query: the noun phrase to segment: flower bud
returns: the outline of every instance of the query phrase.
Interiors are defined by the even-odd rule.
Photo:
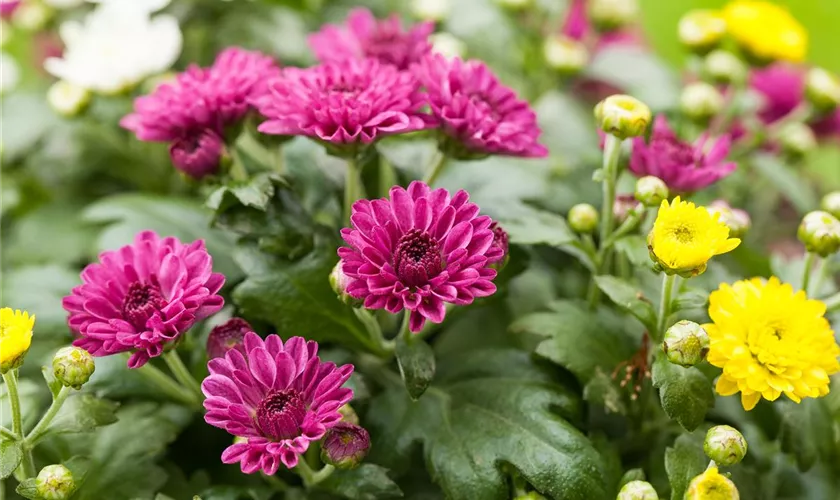
[[[7,307],[0,309],[0,374],[4,374],[22,365],[25,357],[31,345],[32,333],[36,316],[30,316],[27,311],[15,310]]]
[[[660,178],[653,176],[646,176],[637,180],[635,188],[635,199],[649,207],[658,207],[662,201],[668,198],[669,194],[669,190],[666,184]]]
[[[413,0],[411,6],[412,14],[417,18],[423,21],[429,21],[438,22],[447,18],[451,9],[451,0]]]
[[[209,334],[207,341],[206,348],[208,359],[212,359],[222,357],[231,349],[236,349],[245,355],[244,339],[247,333],[254,330],[249,323],[243,319],[234,317],[221,324],[214,327]]]
[[[726,24],[725,20],[719,11],[708,9],[698,9],[689,11],[680,20],[678,24],[678,36],[682,44],[692,51],[703,54],[719,45],[726,34]]]
[[[76,389],[81,389],[82,385],[87,382],[95,370],[95,366],[94,359],[88,351],[74,346],[68,346],[58,350],[54,356],[52,363],[54,376],[62,385]]]
[[[815,134],[809,126],[800,122],[791,122],[784,125],[779,133],[779,139],[784,150],[784,152],[794,158],[801,158],[817,147],[817,142]]]
[[[35,486],[37,495],[45,500],[64,500],[70,498],[75,488],[75,483],[71,471],[62,464],[45,466],[38,474],[35,481]]]
[[[75,85],[64,80],[60,80],[52,85],[47,92],[47,100],[52,109],[58,114],[65,117],[74,117],[81,113],[87,106],[90,101],[90,93],[84,88]]]
[[[352,280],[344,273],[341,261],[339,261],[334,267],[329,276],[329,280],[331,287],[336,294],[339,300],[344,303],[351,306],[356,307],[361,305],[361,301],[352,297],[346,291]]]
[[[27,31],[35,32],[43,29],[51,19],[54,13],[52,9],[40,2],[36,1],[25,1],[16,9],[12,15],[12,22],[15,26]]]
[[[545,41],[543,47],[543,53],[548,67],[561,73],[566,74],[575,74],[580,72],[587,64],[589,57],[588,51],[583,43],[568,37],[561,35],[554,35],[548,37]]]
[[[500,257],[488,262],[493,269],[500,270],[504,268],[509,258],[509,237],[507,233],[495,220],[489,227],[494,233],[494,238],[491,244],[491,249],[498,249],[501,253]]]
[[[729,466],[739,463],[747,453],[747,442],[741,433],[736,429],[727,425],[720,425],[712,427],[708,430],[704,441],[704,451],[709,458],[715,461],[715,464]]]
[[[547,500],[544,496],[535,491],[530,491],[523,494],[518,495],[512,500]]]
[[[827,212],[821,211],[814,211],[805,215],[798,229],[797,235],[799,239],[805,246],[808,251],[819,255],[823,257],[833,254],[840,249],[840,221],[832,215]]]
[[[466,45],[463,41],[451,34],[446,32],[441,32],[439,33],[435,33],[429,36],[429,40],[431,44],[433,52],[440,54],[446,58],[451,59],[455,57],[463,57],[465,54],[467,49]]]
[[[322,442],[321,457],[324,463],[329,464],[341,469],[351,469],[357,467],[366,456],[370,447],[370,440],[368,432],[360,426],[344,422],[340,422],[328,430]]]
[[[575,231],[579,233],[591,233],[598,227],[599,219],[599,214],[596,208],[589,204],[577,204],[572,207],[568,214],[568,219],[570,227]]]
[[[608,97],[597,104],[594,111],[597,124],[601,130],[620,139],[644,135],[652,118],[650,108],[639,100],[627,95],[617,94]]]
[[[225,151],[223,139],[214,131],[207,129],[195,135],[177,140],[170,146],[170,156],[175,168],[195,179],[200,179],[209,175],[217,174]]]
[[[616,223],[621,224],[625,222],[631,214],[644,212],[644,205],[637,200],[636,199],[634,194],[622,194],[617,195],[613,206],[613,212]]]
[[[719,473],[717,467],[711,466],[706,471],[692,479],[684,496],[684,500],[739,500],[740,496],[734,483],[729,479]]]
[[[638,16],[639,9],[637,0],[588,0],[588,11],[589,17],[593,24],[601,31],[612,31],[628,25],[634,22]]]
[[[696,82],[686,86],[683,90],[680,99],[680,108],[685,115],[693,120],[703,122],[708,120],[719,113],[724,108],[724,99],[721,93],[713,86],[704,82]]]
[[[627,483],[622,487],[615,500],[659,500],[658,494],[650,483],[639,480],[635,480]]]
[[[840,191],[835,191],[824,196],[821,202],[821,208],[827,212],[831,214],[836,218],[840,219]]]
[[[339,408],[339,412],[342,416],[341,421],[356,425],[359,425],[359,419],[355,411],[350,404],[345,404]]]
[[[742,82],[746,79],[747,71],[747,67],[745,63],[733,53],[723,50],[714,50],[705,57],[703,63],[703,72],[708,78],[717,83],[726,84],[738,83]]]
[[[809,70],[806,76],[805,91],[807,98],[815,108],[823,112],[831,112],[840,105],[840,80],[837,76],[822,68],[815,67]]]
[[[729,237],[741,237],[748,231],[751,226],[751,219],[748,213],[744,210],[733,208],[725,200],[716,200],[706,207],[711,214],[718,214],[718,220],[726,225],[730,232]]]
[[[666,331],[663,341],[663,349],[669,361],[672,363],[687,367],[692,366],[702,361],[706,356],[709,350],[710,340],[708,334],[699,324],[685,320],[681,320],[673,325]]]

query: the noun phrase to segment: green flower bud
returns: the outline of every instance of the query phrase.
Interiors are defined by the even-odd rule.
[[[548,66],[552,69],[564,74],[575,74],[581,71],[587,64],[589,57],[588,52],[584,44],[576,40],[560,35],[555,35],[547,38],[544,43],[543,48],[544,57]]]
[[[811,128],[806,124],[799,122],[793,122],[785,124],[778,135],[785,153],[795,158],[800,158],[808,153],[817,147],[817,140]]]
[[[669,190],[666,184],[660,179],[654,176],[646,176],[637,180],[635,188],[635,199],[649,207],[658,207],[662,201],[668,198],[669,194]]]
[[[832,112],[840,103],[840,79],[832,73],[822,68],[815,67],[809,70],[806,76],[806,85],[805,90],[807,98],[815,108],[823,112]]]
[[[599,219],[599,215],[596,208],[589,204],[577,204],[570,209],[568,216],[569,226],[575,231],[579,233],[589,233],[593,231],[598,227]]]
[[[649,107],[639,100],[627,95],[617,94],[608,97],[596,105],[594,112],[597,124],[601,130],[622,140],[631,137],[642,136],[646,131],[648,126],[651,122],[652,116]]]
[[[686,86],[683,90],[680,99],[680,107],[683,113],[690,118],[696,121],[704,122],[721,112],[724,106],[724,99],[722,94],[713,85],[703,82],[696,82]]]
[[[54,356],[52,364],[55,378],[65,386],[74,388],[78,390],[87,382],[95,370],[95,365],[93,357],[86,350],[76,347],[70,346],[59,349]]]
[[[51,108],[58,114],[65,117],[73,117],[79,114],[86,108],[90,101],[90,93],[85,89],[63,80],[60,80],[52,85],[47,92],[47,100]]]
[[[719,473],[717,467],[712,467],[708,468],[705,472],[695,477],[690,483],[683,500],[739,500],[740,496],[734,483],[729,479]]]
[[[704,440],[704,451],[709,458],[715,461],[715,464],[729,466],[739,463],[747,453],[747,442],[741,433],[736,429],[727,425],[718,425],[709,429]]]
[[[659,500],[658,494],[650,483],[639,480],[635,480],[629,482],[622,487],[615,500]]]
[[[622,476],[619,482],[619,486],[623,487],[623,486],[632,481],[645,481],[646,478],[644,470],[640,468],[634,468],[626,471]]]
[[[610,31],[618,29],[633,23],[638,18],[639,8],[637,0],[589,0],[587,3],[589,17],[593,24],[601,31]]]
[[[544,496],[535,491],[531,491],[514,497],[514,500],[547,500]]]
[[[333,290],[337,295],[339,300],[354,307],[361,305],[361,301],[352,297],[345,292],[350,283],[350,279],[343,271],[341,262],[339,261],[334,267],[329,276],[329,281]]]
[[[699,324],[687,320],[683,320],[674,324],[666,331],[663,341],[663,349],[669,361],[672,363],[687,367],[692,366],[702,361],[706,356],[709,350],[710,340],[708,334]]]
[[[37,495],[45,500],[64,500],[70,498],[75,488],[74,479],[69,469],[62,465],[49,465],[40,470],[36,478],[35,485]]]
[[[351,423],[349,424],[359,425],[359,419],[355,411],[350,404],[345,404],[339,408],[339,412],[342,416],[341,421]]]
[[[836,218],[840,219],[840,191],[836,191],[825,195],[822,199],[821,204],[821,208],[827,212],[831,214]]]
[[[746,78],[747,72],[747,65],[733,53],[723,50],[714,50],[707,55],[703,62],[703,72],[708,78],[717,83],[727,84],[743,82]]]
[[[441,32],[439,33],[435,33],[429,36],[429,40],[432,46],[432,51],[441,55],[448,59],[456,57],[463,57],[467,49],[466,44],[458,38],[451,34],[446,32]]]
[[[412,13],[416,18],[425,21],[439,22],[447,18],[451,9],[451,0],[413,0],[411,5]]]
[[[730,237],[740,237],[746,234],[751,226],[751,219],[749,215],[746,211],[731,207],[725,200],[715,200],[705,208],[712,214],[718,214],[720,222],[723,222],[729,229],[730,233]]]
[[[799,239],[805,246],[808,251],[826,257],[837,252],[840,247],[840,221],[828,212],[820,211],[814,211],[805,215],[798,229],[797,234]]]
[[[689,49],[695,52],[703,54],[719,45],[726,34],[726,24],[725,20],[719,11],[707,9],[696,9],[688,12],[681,18],[678,24],[678,32],[679,40]]]

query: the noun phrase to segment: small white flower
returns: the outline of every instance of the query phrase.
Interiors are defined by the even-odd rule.
[[[182,49],[182,35],[176,19],[172,16],[163,14],[151,18],[149,9],[164,4],[163,0],[103,0],[82,22],[68,21],[61,25],[60,34],[66,48],[62,58],[50,58],[45,63],[45,69],[50,73],[70,83],[97,93],[112,94],[129,89],[148,77],[164,72],[175,62]]]
[[[15,59],[5,52],[0,52],[0,94],[5,94],[15,89],[20,79],[20,69]]]
[[[73,117],[80,113],[87,105],[90,99],[90,94],[87,89],[72,84],[64,80],[60,80],[52,85],[47,93],[47,100],[52,109],[57,113],[66,117]]]

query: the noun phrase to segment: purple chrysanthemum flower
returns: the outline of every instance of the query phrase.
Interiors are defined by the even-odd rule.
[[[488,263],[493,264],[504,261],[507,256],[509,248],[509,237],[507,233],[495,220],[490,226],[489,229],[493,231],[494,237],[491,246],[492,248],[500,250],[500,255],[492,260],[488,259]]]
[[[424,22],[414,25],[407,32],[403,28],[399,16],[395,15],[383,20],[377,20],[369,10],[364,8],[355,8],[350,12],[345,26],[325,25],[319,32],[309,36],[309,43],[319,61],[323,63],[370,58],[377,59],[382,63],[396,66],[399,70],[405,70],[431,52],[431,45],[427,38],[434,30],[434,22]]]
[[[489,265],[501,259],[502,249],[493,245],[494,233],[490,228],[492,221],[488,216],[479,216],[479,206],[469,202],[469,195],[463,190],[451,197],[445,189],[432,190],[424,183],[415,180],[406,190],[398,186],[391,188],[390,199],[360,200],[353,205],[351,220],[353,228],[342,229],[341,233],[348,246],[338,250],[344,272],[351,280],[346,291],[352,297],[363,300],[367,309],[385,309],[394,314],[406,308],[410,313],[410,331],[419,332],[427,319],[435,323],[441,323],[446,315],[445,302],[468,306],[476,298],[493,294],[496,288],[492,281],[497,273]]]
[[[200,179],[217,171],[223,154],[225,150],[223,138],[210,128],[196,134],[175,140],[170,146],[170,156],[174,166],[187,175],[196,179]]]
[[[296,467],[300,455],[308,449],[310,442],[320,440],[327,431],[341,420],[339,408],[352,399],[352,389],[342,387],[353,371],[353,365],[337,367],[332,363],[322,363],[317,356],[318,343],[294,336],[283,343],[278,335],[269,335],[264,341],[256,333],[250,332],[245,337],[245,354],[235,349],[229,351],[222,357],[210,360],[208,364],[210,375],[200,384],[205,395],[205,422],[246,440],[229,446],[222,454],[222,462],[230,464],[239,462],[242,472],[250,474],[260,470],[269,476],[275,474],[281,463],[288,468]]]
[[[708,135],[704,134],[693,144],[682,141],[670,127],[664,115],[658,115],[655,121],[650,141],[646,143],[643,137],[633,138],[633,149],[629,165],[630,170],[636,177],[655,176],[664,181],[672,192],[682,193],[698,191],[712,184],[732,173],[736,168],[736,163],[725,161],[731,147],[731,138],[726,134],[710,144]]]
[[[214,327],[211,331],[208,336],[206,348],[209,359],[223,357],[226,352],[231,349],[236,349],[245,354],[244,339],[247,333],[253,331],[251,325],[243,319],[237,317],[233,317],[227,321]]]
[[[338,423],[326,433],[322,443],[321,457],[324,462],[344,469],[351,469],[358,466],[368,453],[370,446],[370,440],[369,433],[363,428],[352,423],[342,421]]]
[[[150,359],[161,355],[166,345],[175,341],[196,322],[222,309],[224,301],[218,293],[224,283],[224,275],[212,272],[212,258],[206,250],[203,239],[184,245],[175,237],[161,238],[153,231],[143,231],[136,236],[133,244],[100,254],[99,262],[88,265],[81,273],[83,284],[74,288],[69,296],[63,298],[63,307],[69,314],[68,325],[80,335],[72,344],[85,349],[95,356],[104,356],[124,352],[133,352],[128,362],[130,368],[140,367]]]
[[[305,69],[288,68],[283,71],[283,76],[270,84],[270,94],[258,102],[259,110],[268,119],[258,127],[262,133],[280,135],[303,135],[319,139],[335,145],[369,144],[384,136],[421,130],[430,126],[428,116],[421,112],[425,99],[414,76],[410,73],[397,70],[394,66],[382,64],[373,59],[326,64]]]
[[[586,0],[572,0],[567,10],[561,33],[567,37],[581,42],[591,30],[591,26],[588,17],[586,9]]]
[[[540,132],[535,115],[527,101],[519,99],[513,91],[501,84],[493,73],[483,62],[475,60],[463,61],[459,58],[448,60],[438,53],[425,57],[421,64],[415,66],[415,71],[428,93],[428,99],[434,117],[439,123],[450,144],[444,147],[450,155],[463,158],[493,154],[528,157],[543,157],[548,155],[547,149],[538,142]]]

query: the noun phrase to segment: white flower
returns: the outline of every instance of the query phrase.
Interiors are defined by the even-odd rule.
[[[72,84],[98,93],[113,94],[129,89],[148,77],[164,72],[175,62],[182,49],[182,35],[176,19],[172,16],[163,14],[151,18],[149,8],[162,4],[164,0],[103,0],[82,22],[68,21],[61,25],[60,34],[66,48],[62,58],[50,58],[45,63],[45,69],[50,73]]]
[[[50,87],[47,93],[47,101],[53,110],[60,115],[67,117],[72,117],[78,115],[87,105],[90,99],[90,94],[86,89],[74,85],[63,80],[59,80]]]
[[[0,52],[0,94],[5,94],[15,89],[20,79],[20,69],[15,59],[5,52]]]

